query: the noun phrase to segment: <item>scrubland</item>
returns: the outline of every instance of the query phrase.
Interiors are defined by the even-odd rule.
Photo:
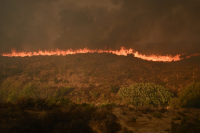
[[[200,109],[200,57],[194,57],[176,62],[155,62],[142,60],[131,56],[126,57],[107,54],[76,54],[78,55],[58,56],[42,56],[18,58],[19,57],[0,57],[0,132],[67,132],[71,133],[78,132],[92,132],[115,133],[119,132],[127,133],[132,132],[145,133],[150,132],[195,133],[200,132]]]

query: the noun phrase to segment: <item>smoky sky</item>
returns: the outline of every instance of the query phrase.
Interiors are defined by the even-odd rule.
[[[87,47],[91,49],[118,49],[123,46],[126,48],[132,48],[144,54],[165,54],[200,53],[200,0],[117,0],[0,0],[0,52],[10,52],[11,49],[16,49],[16,51],[32,51],[58,49],[66,50],[67,49],[77,49]]]

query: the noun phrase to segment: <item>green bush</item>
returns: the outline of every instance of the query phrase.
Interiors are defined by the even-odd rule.
[[[7,78],[6,80],[2,82],[0,89],[0,101],[10,101],[15,100],[18,96],[19,91],[21,90],[22,84],[22,83],[18,81],[11,78]]]
[[[63,87],[59,89],[56,90],[54,94],[54,97],[58,98],[59,97],[63,97],[68,93],[70,92],[71,88],[70,86],[66,87]]]
[[[182,107],[193,107],[200,108],[200,82],[198,82],[194,83],[196,82],[192,83],[188,86],[180,91],[178,95],[180,100],[180,103]]]
[[[99,107],[101,108],[105,107],[109,105],[108,101],[101,103]]]
[[[23,97],[28,97],[35,98],[39,98],[39,87],[37,83],[34,82],[30,82],[26,84],[23,88],[24,89],[20,91],[20,95],[18,96]]]
[[[179,108],[180,106],[180,101],[178,97],[173,97],[175,98],[171,98],[169,102],[169,107],[171,107],[175,109]]]
[[[119,92],[118,92],[120,97],[133,105],[137,107],[138,106],[142,107],[143,106],[148,106],[152,105],[157,106],[159,105],[166,106],[168,102],[171,98],[173,94],[170,92],[165,88],[161,86],[151,83],[145,83],[147,84],[141,83],[137,83],[128,87],[124,87],[120,88]]]
[[[17,92],[18,91],[14,90],[8,95],[8,97],[7,101],[12,102],[17,100],[18,96]]]
[[[77,101],[79,104],[81,101],[81,100],[78,96]]]

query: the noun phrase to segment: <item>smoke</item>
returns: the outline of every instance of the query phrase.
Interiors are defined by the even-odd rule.
[[[31,51],[55,49],[61,49],[65,50],[70,48],[74,49],[87,47],[91,49],[107,48],[114,49],[120,49],[121,45],[127,48],[132,48],[144,54],[165,54],[200,53],[200,16],[200,1],[196,0],[169,0],[165,1],[157,0],[89,0],[25,0],[0,0],[0,52],[10,52],[11,49],[16,49],[16,51]]]

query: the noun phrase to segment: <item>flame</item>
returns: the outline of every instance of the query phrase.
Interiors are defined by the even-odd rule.
[[[71,50],[73,49],[65,50],[60,50],[58,49],[54,51],[53,50],[49,51],[46,50],[44,51],[39,50],[38,52],[17,52],[14,50],[11,51],[11,53],[6,53],[1,55],[3,56],[10,57],[23,57],[30,56],[28,57],[35,56],[40,56],[40,55],[44,56],[48,55],[46,56],[56,55],[60,56],[60,55],[64,56],[72,54],[85,53],[111,53],[111,54],[127,56],[129,54],[135,55],[133,56],[139,58],[140,58],[144,60],[152,61],[169,62],[173,61],[177,61],[181,60],[180,55],[173,56],[169,55],[164,56],[158,55],[143,55],[139,53],[136,50],[134,53],[133,49],[126,49],[123,47],[122,46],[120,50],[94,50],[88,49],[87,47],[83,49]]]
[[[200,56],[200,53],[194,53],[196,54],[192,54],[186,57],[187,58],[189,58],[193,56]]]

